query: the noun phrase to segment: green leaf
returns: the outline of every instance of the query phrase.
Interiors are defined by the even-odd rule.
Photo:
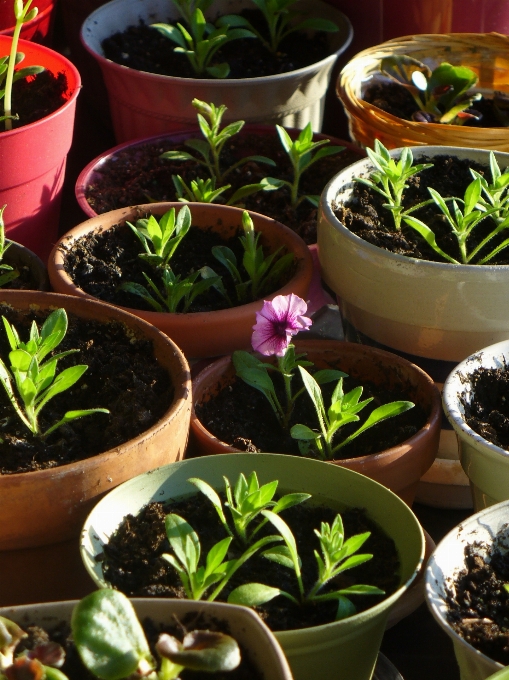
[[[339,591],[342,594],[377,595],[384,595],[385,591],[382,590],[377,587],[368,585],[358,584],[356,585],[350,586]]]
[[[236,641],[230,636],[223,633],[204,630],[195,630],[186,634],[181,644],[176,638],[166,634],[161,634],[156,645],[157,652],[163,657],[168,659],[173,663],[193,671],[203,671],[209,673],[228,672],[238,667],[241,660],[240,650]]]
[[[407,216],[409,217],[404,217],[404,222],[419,233],[430,246],[447,261],[455,264],[459,264],[459,262],[440,249],[436,242],[434,233],[421,221],[413,217]]]
[[[284,510],[299,504],[312,497],[310,494],[302,493],[290,493],[282,497],[277,501],[275,506],[271,509],[276,515]]]
[[[227,553],[232,540],[231,536],[220,541],[213,546],[208,553],[206,560],[205,577],[206,577],[215,572],[222,563]]]
[[[338,596],[338,608],[336,614],[336,620],[341,620],[347,618],[356,614],[356,608],[352,602],[347,598],[343,596]]]
[[[229,594],[227,602],[231,604],[235,604],[253,607],[270,601],[281,594],[281,590],[277,588],[272,587],[259,583],[247,583],[236,588]]]
[[[262,553],[261,555],[266,558],[289,569],[293,570],[294,566],[292,555],[287,545],[278,545],[273,547],[272,547]],[[300,558],[299,563],[300,565]]]
[[[320,385],[329,383],[338,380],[342,378],[348,377],[348,375],[342,371],[331,369],[321,369],[323,370],[316,371],[313,376],[316,382]]]
[[[54,431],[63,425],[67,423],[81,418],[99,413],[109,414],[111,412],[107,409],[101,408],[97,408],[93,409],[86,409],[69,411],[65,413],[63,418],[43,433],[43,438],[47,437],[50,433]]]
[[[301,424],[297,424],[291,427],[290,433],[291,437],[295,439],[313,441],[320,438],[321,434],[317,432],[312,430],[305,425]]]
[[[185,566],[187,572],[191,575],[197,570],[201,552],[201,548],[198,536],[189,523],[181,517],[175,514],[168,514],[165,519],[165,523],[166,533],[171,546],[180,562]]]
[[[37,411],[38,411],[51,399],[58,394],[64,392],[77,382],[89,367],[86,365],[77,365],[66,369],[57,375],[50,387],[38,396]]]

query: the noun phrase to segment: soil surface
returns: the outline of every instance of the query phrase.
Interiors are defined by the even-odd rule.
[[[8,252],[2,262],[10,265],[17,270],[19,275],[14,279],[8,282],[1,287],[4,289],[27,290],[38,290],[38,283],[30,267],[26,265],[20,266],[14,266],[9,260]],[[0,276],[4,273],[8,273],[0,269]]]
[[[239,378],[234,378],[233,382],[209,400],[196,405],[196,414],[206,429],[222,441],[243,451],[254,452],[273,452],[299,455],[298,442],[282,429],[267,399],[261,392],[249,386]],[[401,443],[417,433],[425,424],[428,416],[420,406],[415,406],[409,411],[376,425],[365,432],[337,453],[336,459],[358,457],[378,452]],[[391,390],[350,377],[344,379],[344,394],[361,384],[364,388],[361,400],[373,397],[373,401],[360,413],[360,422],[348,424],[339,430],[333,442],[334,446],[354,432],[376,407],[394,401],[411,400],[403,385],[400,390]],[[298,398],[289,426],[299,423],[304,424],[316,431],[320,431],[317,415],[309,395],[305,392]],[[282,379],[272,371],[271,376],[274,382],[280,403],[285,404],[285,393]],[[322,386],[326,407],[330,406],[330,398],[336,382]],[[299,374],[293,380],[292,390],[295,394],[303,385]],[[217,392],[213,387],[211,393]]]
[[[161,367],[155,358],[151,341],[144,339],[137,339],[119,323],[102,324],[70,315],[67,335],[57,348],[56,354],[73,348],[80,350],[63,358],[58,363],[57,372],[78,364],[88,365],[88,370],[71,388],[53,398],[42,410],[39,418],[42,432],[61,419],[66,411],[96,408],[108,408],[111,414],[94,414],[68,423],[49,435],[45,442],[33,435],[15,414],[4,389],[0,386],[0,420],[2,441],[0,445],[0,474],[25,472],[54,467],[90,457],[126,442],[149,428],[159,420],[171,405],[174,391],[167,371]],[[40,327],[47,314],[35,313],[23,314],[1,304],[0,311],[16,328],[22,341],[28,340],[30,324],[34,318]],[[0,356],[6,357],[10,349],[3,329],[0,335]]]
[[[497,538],[491,547],[477,542],[465,547],[466,569],[461,572],[453,583],[449,584],[447,603],[449,607],[447,618],[453,629],[470,644],[489,657],[505,666],[509,664],[509,594],[503,586],[509,582],[509,554],[507,550],[508,533],[506,528]]]
[[[202,560],[213,545],[225,537],[226,533],[212,504],[200,494],[167,504],[149,503],[136,518],[129,514],[104,547],[103,566],[105,577],[114,587],[129,595],[161,597],[185,597],[176,570],[160,555],[172,551],[165,534],[164,521],[166,513],[175,513],[185,518],[198,534],[202,548]],[[346,537],[367,531],[373,532],[359,552],[374,554],[372,559],[354,569],[345,571],[320,592],[325,592],[359,583],[379,586],[388,595],[399,587],[399,561],[394,542],[357,507],[342,511]],[[309,591],[317,576],[317,566],[313,551],[320,548],[314,532],[322,521],[332,523],[337,512],[322,506],[314,506],[308,501],[283,511],[281,516],[294,533],[301,559],[305,592]],[[315,626],[334,621],[337,606],[334,600],[299,606],[282,597],[277,598],[255,609],[272,630],[282,630]],[[294,572],[256,554],[241,566],[217,599],[226,601],[230,591],[243,583],[256,582],[279,587],[299,597]],[[359,611],[370,607],[382,600],[385,596],[351,596]],[[243,548],[233,541],[227,556],[231,559],[243,552]],[[277,532],[265,525],[256,536],[273,535]],[[249,527],[254,529],[258,520]]]
[[[125,225],[118,225],[103,232],[84,236],[77,240],[70,249],[66,250],[65,269],[76,285],[95,297],[114,304],[136,309],[154,310],[142,297],[117,289],[123,282],[132,282],[147,285],[144,272],[157,284],[159,289],[163,292],[160,274],[156,269],[137,256],[142,250],[140,242],[131,229]],[[175,274],[184,277],[205,266],[209,266],[222,278],[229,297],[236,306],[246,303],[237,301],[234,282],[228,271],[211,253],[212,246],[222,245],[229,247],[235,254],[243,280],[247,281],[249,277],[242,264],[243,247],[237,235],[225,240],[210,229],[191,228],[171,259],[171,268]],[[210,311],[229,308],[227,301],[213,287],[203,294],[196,297],[188,312]],[[291,266],[284,277],[262,295],[269,294],[282,287],[291,277],[294,271]]]
[[[216,52],[209,65],[213,66],[226,62],[230,67],[229,79],[262,77],[293,71],[321,61],[331,53],[327,43],[327,35],[320,31],[310,38],[305,32],[295,32],[286,37],[280,44],[277,54],[271,53],[258,38],[243,38],[230,42]],[[185,55],[174,51],[177,44],[160,34],[160,32],[141,21],[137,26],[130,26],[127,30],[115,34],[103,41],[102,46],[105,57],[117,63],[139,70],[163,75],[187,78],[212,78],[207,73],[197,74]],[[268,38],[266,23],[260,11],[255,9],[240,12],[261,34]],[[187,24],[181,18],[178,23]]]
[[[441,262],[446,261],[431,248],[420,234],[403,222],[400,231],[396,231],[391,211],[382,206],[387,202],[384,197],[362,183],[356,182],[352,194],[343,205],[339,203],[340,196],[332,206],[338,219],[351,231],[370,243],[391,252],[415,258]],[[469,167],[484,175],[491,184],[491,173],[488,167],[474,162],[444,155],[419,159],[419,163],[433,162],[433,167],[421,171],[408,180],[408,187],[403,194],[402,205],[407,209],[431,198],[428,187],[432,187],[440,193],[443,198],[454,197],[463,199],[466,188],[473,180]],[[461,261],[458,243],[449,226],[438,207],[433,203],[415,211],[412,215],[425,223],[434,232],[438,246],[451,257]],[[490,233],[495,229],[495,222],[491,217],[487,217],[474,228],[467,240],[467,252],[471,252]],[[502,231],[480,250],[470,263],[475,264],[479,261],[507,238],[507,231]],[[489,264],[509,264],[509,249],[504,249],[490,260]],[[449,209],[452,210],[452,202],[448,202]],[[459,207],[463,208],[463,204],[458,202]]]
[[[19,116],[19,120],[12,120],[13,129],[34,122],[47,116],[63,106],[67,100],[65,96],[67,88],[67,80],[64,73],[54,74],[47,70],[41,73],[15,82],[13,86],[12,103],[12,111]],[[3,131],[5,123],[2,123]]]
[[[420,110],[412,96],[405,88],[394,83],[375,83],[367,88],[363,98],[367,102],[392,115],[410,121],[414,120],[412,115]],[[474,102],[471,108],[481,115],[480,119],[468,119],[463,126],[474,127],[505,127],[504,114],[499,113],[492,99],[483,96],[480,100]]]
[[[119,151],[110,161],[103,163],[96,177],[86,189],[86,198],[90,206],[99,214],[112,210],[153,201],[178,201],[171,175],[180,175],[187,184],[196,178],[208,179],[207,169],[193,161],[176,161],[160,158],[162,153],[171,150],[181,150],[193,153],[185,144],[175,144],[168,140]],[[216,203],[226,202],[239,187],[260,182],[263,178],[271,176],[286,181],[293,182],[293,172],[291,164],[274,129],[274,134],[258,134],[243,132],[226,142],[221,157],[221,171],[225,173],[231,165],[246,156],[261,155],[269,158],[276,163],[276,167],[250,160],[226,176],[223,184],[231,184],[231,188],[217,199]],[[316,228],[317,209],[305,199],[296,209],[292,208],[289,189],[284,187],[276,191],[260,191],[242,200],[242,207],[271,217],[296,231],[309,245],[317,240]],[[358,153],[346,149],[336,155],[319,160],[303,173],[300,184],[300,194],[320,195],[325,186],[333,176],[352,163],[360,159]],[[197,130],[196,139],[201,136]]]
[[[31,625],[22,628],[28,633],[28,638],[23,639],[16,648],[16,654],[32,649],[39,644],[43,644],[51,640],[61,645],[66,650],[65,662],[61,670],[70,680],[96,680],[95,676],[90,673],[83,665],[73,641],[71,631],[68,624],[63,623],[51,630],[47,631],[37,626]],[[194,614],[190,612],[181,620],[176,619],[175,624],[171,625],[156,624],[152,619],[147,618],[142,621],[142,625],[151,648],[154,658],[159,659],[155,646],[160,633],[167,633],[181,640],[187,631],[198,630],[218,631],[231,635],[231,631],[227,622],[203,617],[201,614]],[[182,671],[179,676],[184,680],[263,680],[262,676],[257,670],[247,651],[243,646],[239,644],[241,651],[241,663],[237,668],[229,672],[208,673],[188,670]]]
[[[480,368],[474,371],[470,377],[473,395],[471,402],[464,402],[465,414],[465,421],[474,431],[492,443],[509,451],[509,372],[507,366],[496,369]]]

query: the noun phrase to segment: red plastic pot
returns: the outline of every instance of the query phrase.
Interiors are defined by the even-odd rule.
[[[23,25],[20,38],[27,40],[31,40],[37,43],[44,44],[49,44],[51,37],[52,20],[54,16],[54,10],[57,4],[52,0],[37,0],[34,4],[39,11],[36,17],[32,20]],[[0,35],[12,36],[15,24],[15,20],[12,0],[0,0]]]
[[[80,75],[71,62],[61,55],[46,47],[22,39],[18,49],[25,54],[24,66],[38,64],[44,66],[53,73],[63,72],[67,78],[66,102],[60,109],[36,122],[13,130],[0,132],[0,205],[7,204],[4,216],[8,237],[28,247],[45,260],[57,239],[62,188],[64,179],[66,159],[72,140],[76,101],[81,85]],[[8,54],[11,39],[6,36],[0,36],[0,54]]]

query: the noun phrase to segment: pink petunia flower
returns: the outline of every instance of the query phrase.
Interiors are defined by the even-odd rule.
[[[307,303],[295,294],[285,296],[281,295],[277,296],[271,301],[265,301],[262,310],[256,313],[256,323],[253,327],[253,333],[251,343],[254,350],[266,355],[284,356],[286,350],[291,341],[292,337],[302,330],[307,330],[312,323],[311,319],[302,315],[307,311]]]

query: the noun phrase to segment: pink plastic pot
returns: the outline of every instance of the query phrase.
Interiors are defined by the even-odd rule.
[[[31,40],[37,43],[44,44],[49,44],[51,37],[52,20],[54,16],[54,11],[56,3],[51,0],[36,0],[34,6],[38,7],[39,11],[37,15],[33,20],[25,23],[21,31],[21,38],[27,40]],[[0,35],[5,35],[12,36],[14,29],[15,21],[13,9],[13,4],[11,0],[0,0]]]
[[[18,49],[25,54],[24,66],[41,64],[54,73],[63,72],[67,78],[66,103],[57,111],[34,123],[9,131],[0,132],[0,205],[7,204],[4,216],[8,237],[28,247],[45,260],[57,239],[61,197],[67,154],[71,146],[76,102],[81,83],[78,71],[66,58],[44,46],[22,40]],[[0,54],[8,54],[11,38],[0,35]]]

